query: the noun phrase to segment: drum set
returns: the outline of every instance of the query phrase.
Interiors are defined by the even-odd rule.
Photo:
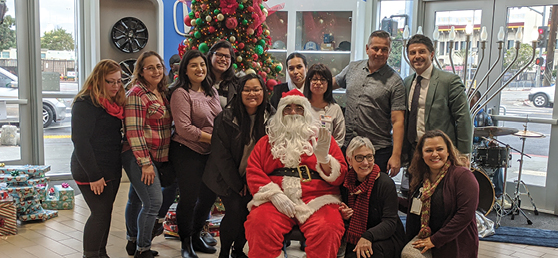
[[[527,195],[534,208],[535,215],[539,215],[534,201],[529,192],[525,184],[521,179],[524,157],[532,158],[524,152],[526,138],[541,138],[546,137],[542,134],[536,132],[528,131],[525,124],[523,132],[514,128],[498,127],[494,126],[478,127],[474,129],[474,136],[482,139],[482,144],[474,146],[472,168],[473,173],[479,184],[479,202],[478,209],[487,216],[494,209],[497,214],[496,223],[496,227],[500,227],[500,222],[503,216],[511,215],[511,219],[514,220],[515,216],[520,214],[526,218],[528,225],[533,223],[521,208],[521,195]],[[514,150],[520,154],[518,176],[517,180],[514,181],[515,185],[515,190],[512,196],[506,193],[506,181],[508,169],[511,166],[510,161],[512,157],[510,150]],[[495,195],[494,187],[490,178],[496,173],[500,173],[500,169],[504,169],[503,178],[503,194],[496,199]],[[521,150],[516,149],[507,144],[494,138],[495,136],[511,135],[519,137],[522,142]],[[521,192],[521,185],[525,192]]]

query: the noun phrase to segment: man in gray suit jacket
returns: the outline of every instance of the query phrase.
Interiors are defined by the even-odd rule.
[[[472,121],[464,85],[458,75],[437,69],[431,64],[434,56],[434,48],[431,40],[423,35],[415,35],[407,42],[407,51],[410,63],[416,73],[409,76],[404,80],[407,96],[406,141],[411,147],[409,151],[413,151],[419,138],[427,131],[437,129],[441,130],[449,136],[453,143],[462,154],[469,154],[472,150]],[[414,152],[409,152],[410,158]]]

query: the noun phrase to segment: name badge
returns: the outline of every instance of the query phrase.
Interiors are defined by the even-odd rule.
[[[420,215],[421,215],[422,202],[421,202],[420,198],[413,198],[410,212],[413,214]]]

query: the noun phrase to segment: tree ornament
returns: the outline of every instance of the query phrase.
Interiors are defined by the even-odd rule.
[[[193,11],[188,14],[188,15],[191,19],[195,18],[195,14]]]
[[[242,56],[238,55],[240,56],[237,56],[236,60],[237,62],[241,63],[243,59]]]
[[[209,50],[209,45],[208,47],[207,43],[204,42],[199,45],[199,49],[201,53],[206,54]]]
[[[257,38],[253,38],[252,41],[254,44],[257,43]]]
[[[253,35],[254,33],[254,29],[252,28],[248,28],[246,31],[248,35]]]
[[[194,26],[198,23],[196,23],[196,19],[192,19],[190,22],[192,26]]]
[[[220,10],[219,9],[215,9],[213,12],[215,13],[213,14],[219,14],[220,12]]]
[[[239,10],[243,10],[244,9],[244,5],[243,4],[239,4],[238,7]]]
[[[201,18],[197,18],[196,20],[196,24],[199,26],[201,26],[203,24],[203,20]]]
[[[195,15],[196,18],[199,18],[200,17],[200,13],[198,12],[196,12]]]
[[[250,68],[244,71],[246,72],[244,73],[249,74],[256,74],[256,72],[252,69]]]
[[[259,55],[263,54],[264,51],[262,46],[261,45],[257,45],[255,48],[255,52]]]
[[[208,28],[208,29],[210,33],[214,33],[216,31],[215,27],[211,26]]]
[[[258,55],[257,54],[253,54],[252,56],[252,60],[257,60],[258,59]]]
[[[248,23],[248,22],[245,18],[242,22],[242,23],[245,27]]]
[[[248,12],[251,13],[255,10],[254,9],[252,6],[249,6],[247,9]]]
[[[192,22],[191,24],[192,19],[188,16],[184,18],[184,21],[185,25],[190,26],[192,26]]]
[[[202,4],[201,7],[203,11],[204,9],[204,12],[207,8],[207,4]]]
[[[226,22],[226,27],[229,29],[233,29],[237,27],[238,23],[236,18],[234,17],[229,17],[228,19],[227,17],[225,24]]]
[[[275,67],[275,71],[278,73],[281,72],[283,68],[281,63],[280,63]]]
[[[319,19],[318,21],[321,25],[322,24],[324,23],[323,19]]]
[[[206,21],[209,22],[213,19],[212,18],[210,15],[207,15],[205,18]]]
[[[184,45],[187,45],[189,40],[190,39],[184,39],[183,42]]]
[[[284,24],[284,20],[283,19],[279,19],[279,22],[282,24]]]
[[[266,78],[267,77],[267,73],[262,71],[260,74],[260,75],[262,78]]]
[[[266,43],[264,39],[259,39],[261,40],[258,40],[257,44],[263,47],[263,45],[264,47]]]
[[[264,32],[264,34],[266,37],[270,35],[270,31],[266,29]]]
[[[197,39],[201,38],[202,35],[201,34],[199,31],[197,31],[194,33],[194,37]]]
[[[268,14],[268,10],[264,8],[263,10],[262,8],[262,11],[267,18]]]
[[[261,10],[265,9],[264,5],[262,4],[259,5]]]
[[[233,63],[232,65],[234,69],[237,69],[238,67],[236,63]]]
[[[219,13],[217,16],[217,20],[219,21],[223,21],[225,17],[224,16],[223,14]]]
[[[236,37],[234,36],[230,36],[229,39],[230,42],[235,42],[236,41]]]
[[[242,3],[246,3],[248,1],[246,0],[241,0]]]
[[[278,84],[278,82],[274,79],[269,79],[268,81],[267,79],[266,86],[271,92],[273,90],[274,86]]]

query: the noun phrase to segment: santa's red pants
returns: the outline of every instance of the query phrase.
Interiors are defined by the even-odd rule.
[[[299,227],[306,239],[307,246],[305,250],[308,258],[336,258],[341,240],[344,233],[344,225],[337,204],[325,205],[309,217],[304,224],[299,224],[297,220],[289,218],[274,207],[272,203],[269,202],[253,208],[249,214],[245,223],[246,235],[249,247],[249,257],[268,258],[275,258],[279,256],[283,247],[284,235],[288,233],[296,223]]]

